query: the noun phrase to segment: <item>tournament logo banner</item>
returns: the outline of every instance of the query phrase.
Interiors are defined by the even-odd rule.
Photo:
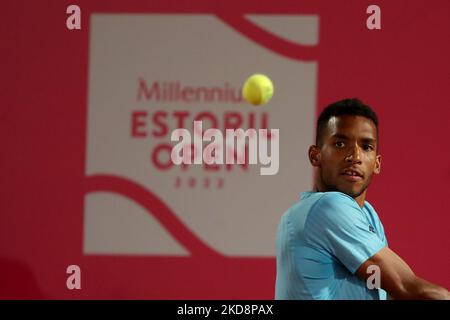
[[[177,14],[171,15],[149,14],[92,14],[90,24],[86,178],[88,190],[85,196],[84,215],[84,254],[184,256],[214,255],[231,256],[273,256],[275,252],[275,232],[282,210],[298,199],[298,190],[308,190],[313,182],[306,152],[314,137],[318,64],[308,50],[319,45],[319,17],[314,15],[249,15],[239,19],[207,15]],[[279,169],[275,175],[260,175],[260,166],[246,163],[213,165],[203,164],[175,165],[170,157],[174,142],[170,140],[173,130],[181,128],[193,130],[193,121],[201,121],[204,128],[279,129]],[[268,74],[276,87],[274,97],[267,105],[253,106],[243,100],[241,92],[243,81],[254,72]]]

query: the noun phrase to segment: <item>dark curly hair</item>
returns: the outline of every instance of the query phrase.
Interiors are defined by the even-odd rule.
[[[370,120],[374,123],[376,128],[377,137],[378,139],[378,118],[376,114],[371,107],[365,104],[357,98],[350,99],[345,99],[331,104],[326,107],[321,113],[317,121],[316,134],[316,145],[320,146],[322,143],[322,138],[323,132],[327,125],[330,118],[348,115],[353,116],[361,116],[366,118]]]

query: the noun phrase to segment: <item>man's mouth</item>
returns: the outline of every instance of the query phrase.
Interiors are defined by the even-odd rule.
[[[363,174],[359,169],[353,168],[346,168],[348,169],[344,169],[341,173],[346,180],[353,182],[359,181],[363,179]]]

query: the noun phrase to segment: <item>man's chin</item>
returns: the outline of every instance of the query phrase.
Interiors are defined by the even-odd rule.
[[[341,191],[341,192],[346,194],[354,199],[358,198],[361,195],[366,191],[367,187],[363,188],[359,188],[356,190],[354,189],[345,191]]]
[[[370,183],[370,179],[368,182],[360,181],[362,182],[352,183],[347,183],[347,181],[337,181],[338,183],[333,185],[331,184],[324,184],[324,189],[327,191],[337,191],[345,194],[355,199],[362,195],[368,187]]]
[[[359,197],[363,192],[347,192],[346,194],[355,199]]]
[[[360,196],[360,195],[364,193],[365,189],[366,188],[361,188],[357,190],[353,189],[349,189],[351,190],[344,188],[338,188],[338,191],[343,193],[355,199]]]

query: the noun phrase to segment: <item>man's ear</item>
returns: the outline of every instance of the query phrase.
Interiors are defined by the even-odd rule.
[[[374,172],[375,174],[379,174],[381,171],[381,155],[377,155],[376,158],[376,160]]]
[[[319,167],[320,165],[321,156],[320,149],[319,147],[315,145],[311,145],[309,148],[308,152],[310,163],[315,167]]]

